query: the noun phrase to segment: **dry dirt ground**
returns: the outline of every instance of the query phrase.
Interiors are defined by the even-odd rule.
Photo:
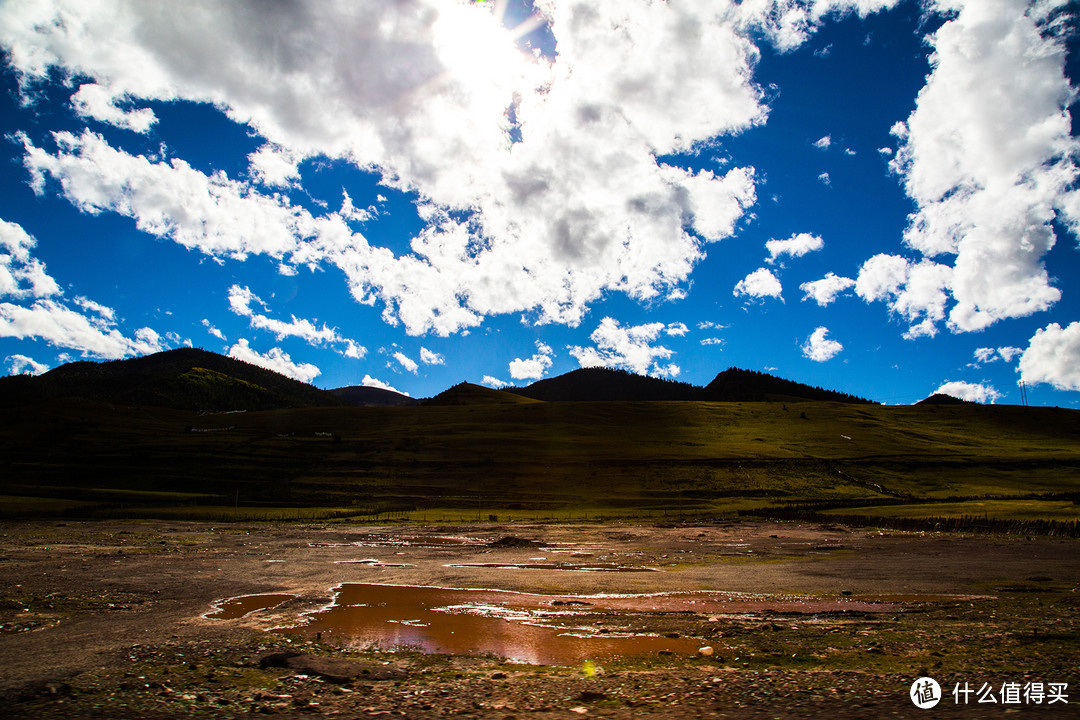
[[[669,526],[572,524],[486,524],[446,527],[267,524],[206,524],[159,521],[41,522],[0,524],[0,718],[460,717],[494,719],[603,718],[1001,717],[1017,711],[1047,717],[1080,716],[1080,541],[1061,538],[893,532],[798,523],[724,522]],[[714,591],[735,603],[694,609],[628,605],[620,611],[584,612],[580,623],[606,624],[713,648],[713,654],[656,654],[565,667],[516,664],[493,658],[345,647],[310,634],[276,631],[331,603],[341,582],[488,589],[566,596]],[[204,618],[221,599],[256,593],[294,594],[285,604],[229,620]],[[940,683],[944,697],[933,710],[918,710],[907,695],[914,679],[928,674]],[[635,572],[596,572],[559,569],[566,564],[639,570]],[[1012,702],[1002,693],[1007,686],[1035,691]],[[958,705],[957,686],[975,691]],[[510,537],[536,543],[495,542]]]

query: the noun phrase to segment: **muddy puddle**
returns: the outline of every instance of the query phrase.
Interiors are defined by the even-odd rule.
[[[298,596],[291,594],[258,594],[256,595],[240,596],[219,601],[213,605],[213,609],[204,616],[209,619],[228,620],[240,618],[259,610],[272,609]]]
[[[620,616],[594,604],[594,597],[566,597],[526,594],[497,590],[480,590],[370,584],[346,584],[339,587],[333,605],[308,616],[305,624],[284,630],[351,647],[376,647],[386,650],[418,650],[430,653],[498,657],[521,663],[571,666],[589,660],[670,653],[695,655],[702,643],[692,638],[673,638],[637,633],[619,625]],[[604,612],[612,622],[600,627],[582,618],[587,613],[594,618],[597,611]]]
[[[633,595],[542,595],[491,589],[462,589],[349,582],[338,587],[332,605],[306,615],[301,624],[279,630],[349,647],[409,650],[456,655],[493,656],[524,663],[571,666],[590,660],[674,653],[693,656],[704,643],[692,637],[668,637],[634,631],[634,615],[642,613],[683,613],[755,615],[761,613],[788,613],[804,615],[845,612],[872,613],[896,612],[901,609],[898,604],[795,597],[768,597],[734,593],[692,592]]]

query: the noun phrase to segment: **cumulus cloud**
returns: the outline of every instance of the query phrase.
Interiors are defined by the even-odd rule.
[[[393,356],[401,367],[407,371],[416,374],[418,370],[418,364],[413,360],[400,351],[393,352]]]
[[[23,374],[38,375],[48,371],[50,368],[47,364],[38,362],[28,356],[20,354],[14,354],[4,358],[8,368],[9,375],[19,375]]]
[[[420,356],[421,362],[427,365],[445,365],[445,358],[440,354],[434,352],[424,347],[421,347],[420,352]]]
[[[495,389],[501,389],[507,387],[509,387],[513,384],[488,375],[484,375],[481,383]]]
[[[766,242],[766,248],[770,254],[766,262],[773,263],[779,256],[788,255],[792,257],[801,257],[811,252],[820,250],[825,246],[822,238],[805,233],[798,233],[785,240],[771,239]]]
[[[153,111],[147,108],[142,108],[137,110],[125,109],[119,106],[128,100],[106,87],[95,83],[85,83],[71,98],[72,105],[78,115],[140,133],[148,132],[157,119]]]
[[[671,358],[674,353],[666,347],[653,345],[665,328],[663,323],[653,323],[636,326],[623,327],[614,319],[606,316],[589,337],[596,346],[591,347],[569,346],[567,351],[577,359],[581,367],[603,367],[625,369],[639,374],[660,377],[676,377],[681,369],[673,363],[662,365],[657,361]]]
[[[812,143],[814,147],[823,150],[828,149],[831,145],[832,141],[830,136],[826,135],[821,138],[813,143]]]
[[[732,294],[737,297],[744,296],[752,298],[760,298],[771,297],[782,300],[782,287],[780,282],[768,268],[759,268],[737,283]]]
[[[855,293],[867,302],[885,301],[891,311],[911,324],[904,337],[911,339],[923,336],[934,336],[937,332],[937,324],[945,318],[945,309],[953,275],[952,267],[925,260],[914,263],[903,257],[895,255],[879,254],[866,261],[860,269],[855,285]]]
[[[372,387],[392,391],[407,396],[410,394],[397,389],[392,386],[369,375],[366,374],[362,380],[361,385],[365,387]]]
[[[322,372],[318,367],[309,363],[294,363],[289,355],[280,348],[271,348],[266,354],[262,354],[250,347],[249,340],[242,338],[227,351],[229,357],[262,367],[302,382],[309,383]]]
[[[1063,328],[1057,323],[1052,323],[1041,329],[1030,339],[1028,347],[1021,356],[1018,367],[1022,381],[1030,385],[1043,383],[1052,385],[1056,389],[1066,391],[1080,391],[1080,322],[1074,322]]]
[[[1014,358],[1023,351],[1019,348],[1009,346],[996,348],[988,347],[977,348],[973,353],[975,361],[972,365],[977,366],[995,362],[999,360],[1003,360],[1007,363],[1011,363]]]
[[[94,133],[56,133],[53,153],[26,142],[25,161],[38,192],[52,179],[71,202],[88,213],[113,212],[133,218],[140,229],[215,256],[241,258],[258,253],[279,259],[286,274],[298,264],[331,264],[342,270],[357,301],[383,303],[387,322],[403,324],[408,332],[446,334],[475,326],[487,315],[531,311],[538,322],[579,323],[588,305],[606,292],[620,292],[639,300],[676,295],[708,244],[727,237],[756,197],[753,169],[736,167],[721,175],[666,165],[657,158],[763,122],[768,111],[751,77],[759,52],[744,31],[772,9],[719,12],[708,6],[585,0],[538,3],[559,43],[555,59],[521,54],[485,4],[414,0],[398,3],[330,3],[188,2],[156,6],[132,0],[108,3],[59,0],[52,3],[11,3],[0,8],[0,40],[27,94],[56,71],[93,81],[83,106],[99,120],[133,127],[149,100],[211,103],[267,141],[250,159],[249,182],[198,172],[181,160],[157,161],[116,150]],[[347,226],[343,212],[313,218],[280,195],[263,195],[258,187],[288,185],[304,158],[337,158],[380,173],[385,184],[418,194],[427,224],[402,255],[374,246]]]
[[[36,298],[53,296],[60,293],[60,288],[53,278],[48,275],[44,264],[31,255],[37,241],[18,224],[0,220],[0,297],[25,298],[32,297]]]
[[[18,224],[0,220],[0,298],[16,302],[0,302],[0,337],[28,338],[41,339],[56,347],[78,351],[82,356],[104,359],[117,359],[134,355],[158,352],[165,347],[158,333],[149,328],[140,328],[131,339],[118,331],[114,310],[81,295],[72,302],[83,311],[76,310],[64,302],[59,285],[48,273],[45,265],[31,254],[37,242]]]
[[[1064,42],[1043,25],[1048,15],[1068,5],[1066,0],[1030,3],[1025,0],[938,0],[933,7],[954,15],[930,37],[932,70],[909,118],[892,129],[901,143],[891,163],[918,209],[910,216],[904,242],[927,257],[954,256],[949,290],[955,303],[948,315],[948,326],[955,332],[980,330],[1001,319],[1025,316],[1048,308],[1060,299],[1060,291],[1052,286],[1042,259],[1057,240],[1051,223],[1056,219],[1075,230],[1080,229],[1077,157],[1080,153],[1080,140],[1070,135],[1069,104],[1076,98],[1064,71],[1066,52]],[[923,315],[941,321],[936,296]]]
[[[251,327],[268,331],[279,341],[287,337],[297,337],[314,346],[326,345],[339,346],[339,352],[349,358],[362,358],[366,353],[366,349],[351,339],[341,336],[336,329],[329,327],[324,323],[320,328],[312,321],[291,316],[291,320],[287,322],[273,318],[255,311],[252,307],[253,303],[267,310],[269,306],[248,288],[232,285],[227,293],[230,309],[233,313],[248,318]]]
[[[684,336],[690,331],[686,323],[679,322],[668,324],[664,333],[670,336],[680,337]]]
[[[825,362],[833,358],[843,350],[842,344],[827,337],[829,332],[826,327],[818,327],[801,347],[803,356],[815,362]]]
[[[553,348],[537,340],[536,345],[537,352],[527,359],[516,358],[509,363],[509,374],[515,380],[523,380],[527,379],[536,380],[542,378],[553,363]]]
[[[704,338],[699,342],[703,346],[712,346],[723,345],[725,341],[723,339],[714,337],[707,337],[709,338]]]
[[[1003,396],[992,385],[973,383],[962,381],[950,381],[941,385],[933,394],[943,394],[971,402],[982,403],[994,403]]]
[[[248,156],[250,173],[257,182],[272,187],[287,188],[296,184],[300,177],[298,167],[298,157],[284,148],[266,144]]]
[[[856,281],[846,277],[838,276],[829,271],[824,278],[816,281],[811,281],[801,284],[800,288],[804,293],[803,300],[812,299],[820,306],[824,307],[835,301],[838,296],[856,285]]]

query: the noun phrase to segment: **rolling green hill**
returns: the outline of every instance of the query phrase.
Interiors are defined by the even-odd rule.
[[[62,398],[78,398],[130,404],[214,411],[345,405],[345,401],[330,393],[263,368],[201,349],[181,348],[132,359],[104,362],[81,361],[65,364],[38,377],[21,376],[0,378],[0,402],[7,405],[47,401]]]
[[[809,402],[788,407],[781,403],[635,402],[543,403],[521,402],[384,407],[302,408],[215,414],[74,400],[29,404],[0,418],[0,494],[10,497],[93,503],[81,512],[192,513],[207,505],[227,506],[227,511],[277,507],[335,508],[340,514],[395,510],[437,518],[457,513],[529,517],[664,513],[714,516],[794,502],[827,502],[844,507],[977,498],[1034,498],[1080,492],[1080,412],[1059,409],[958,405],[905,407]],[[159,493],[189,493],[183,499]]]

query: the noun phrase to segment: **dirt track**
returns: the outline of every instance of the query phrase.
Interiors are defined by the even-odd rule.
[[[1070,703],[957,706],[951,694],[933,711],[935,716],[996,717],[1016,708],[1057,717],[1077,715],[1080,707],[1080,542],[1052,538],[890,533],[830,526],[751,522],[667,527],[616,525],[481,525],[466,527],[390,527],[205,524],[134,522],[9,523],[0,528],[1,713],[13,717],[310,717],[318,715],[436,717],[804,717],[892,715],[926,717],[906,696],[913,679],[929,672],[948,694],[957,683],[1068,682]],[[753,594],[751,601],[794,600],[800,608],[761,605],[727,613],[631,611],[617,621],[653,635],[677,635],[717,649],[712,657],[672,655],[602,663],[597,670],[507,664],[495,659],[348,650],[310,638],[266,631],[331,602],[335,585],[348,582],[500,589],[547,595],[624,594],[706,590]],[[367,676],[341,683],[261,659],[281,650],[350,661]],[[273,591],[297,595],[282,606],[234,620],[209,620],[202,616],[221,598]],[[895,612],[833,612],[835,602],[890,602]],[[558,568],[573,564],[657,571],[591,573]],[[536,540],[541,547],[492,547],[488,543],[509,536]]]

